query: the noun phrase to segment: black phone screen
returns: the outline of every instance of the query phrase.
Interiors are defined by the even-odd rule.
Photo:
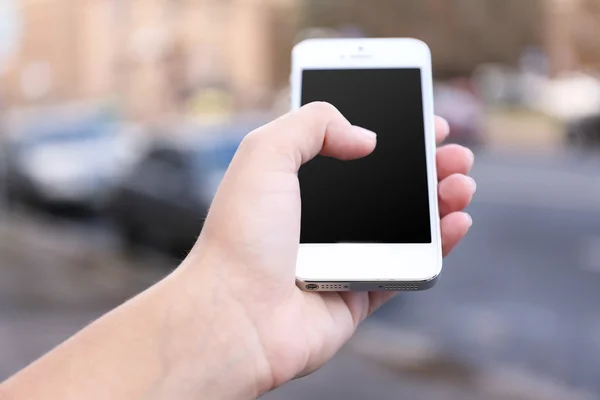
[[[342,161],[322,156],[318,156],[303,166],[299,172],[302,206],[301,233],[301,243],[403,243],[408,244],[431,243],[432,239],[430,219],[421,73],[421,69],[370,69],[304,70],[302,76],[301,105],[317,101],[324,101],[333,104],[351,123],[377,132],[377,146],[373,153],[359,160]]]

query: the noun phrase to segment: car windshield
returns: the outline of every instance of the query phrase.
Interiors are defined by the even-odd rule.
[[[21,148],[28,148],[56,144],[64,144],[83,141],[93,140],[108,137],[113,130],[110,124],[102,124],[92,125],[53,127],[52,128],[40,129],[28,135],[24,133],[25,136],[18,141]]]
[[[221,143],[213,143],[208,146],[204,146],[198,149],[195,153],[196,162],[195,165],[201,172],[216,171],[223,171],[227,169],[239,145],[239,141],[225,141]]]

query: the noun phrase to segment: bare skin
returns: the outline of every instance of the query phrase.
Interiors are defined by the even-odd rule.
[[[114,399],[253,399],[293,379],[314,372],[330,359],[351,336],[366,317],[392,297],[393,293],[304,293],[295,286],[294,277],[300,230],[300,196],[297,172],[300,166],[318,154],[344,159],[361,158],[372,152],[376,145],[376,135],[350,124],[333,106],[314,102],[249,134],[240,147],[214,200],[205,227],[192,252],[176,271],[157,284],[101,318],[28,367],[0,385],[0,399]],[[475,182],[467,176],[473,162],[473,153],[455,144],[438,148],[437,160],[443,252],[446,256],[465,235],[473,222],[462,210],[469,204],[475,191]],[[436,124],[437,141],[441,142],[448,133],[447,123],[439,118]]]

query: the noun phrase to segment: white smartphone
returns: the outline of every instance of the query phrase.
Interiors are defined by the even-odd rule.
[[[296,280],[300,289],[312,291],[395,291],[428,289],[434,285],[442,269],[442,256],[438,207],[431,57],[429,47],[418,39],[312,39],[299,43],[293,50],[291,89],[293,110],[314,101],[324,101],[332,104],[353,124],[372,130],[377,134],[377,146],[373,153],[359,160],[345,161],[319,156],[302,167],[298,174],[302,199],[301,242],[297,261]]]

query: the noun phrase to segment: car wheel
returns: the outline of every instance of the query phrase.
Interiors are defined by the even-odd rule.
[[[130,256],[137,257],[142,253],[144,245],[144,239],[142,234],[136,227],[132,226],[123,226],[120,228],[121,246],[122,250],[125,255]]]
[[[589,120],[591,121],[581,121],[570,126],[568,128],[566,136],[566,142],[567,146],[576,150],[581,151],[589,152],[597,149],[600,142],[600,137],[598,125],[595,121]]]
[[[579,150],[582,150],[586,148],[586,145],[584,135],[581,129],[576,128],[569,131],[566,136],[566,145],[571,148]]]
[[[4,199],[5,205],[8,211],[13,211],[18,208],[17,207],[19,204],[19,200],[18,198],[12,190],[7,190],[4,194]]]
[[[169,246],[167,250],[167,254],[172,258],[179,260],[185,259],[191,250],[193,246],[193,241],[192,244],[186,243],[174,243]]]

